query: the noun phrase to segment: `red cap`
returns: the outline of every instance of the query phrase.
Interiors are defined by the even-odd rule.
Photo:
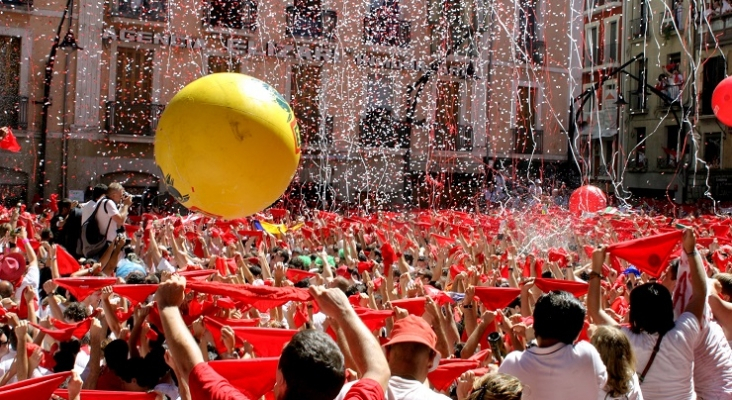
[[[349,273],[348,268],[346,265],[340,265],[336,270],[336,275],[339,276],[349,279],[351,278],[351,274]]]
[[[383,346],[389,346],[400,343],[420,343],[425,345],[434,351],[439,354],[436,348],[437,339],[436,335],[428,323],[423,318],[416,316],[410,315],[405,318],[395,321],[391,339]]]

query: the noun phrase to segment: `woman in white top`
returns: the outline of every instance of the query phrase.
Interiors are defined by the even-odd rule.
[[[636,361],[634,352],[628,339],[620,329],[612,326],[599,326],[592,336],[591,343],[597,350],[607,369],[608,380],[606,385],[597,400],[644,400],[635,370]]]
[[[634,288],[630,295],[630,311],[629,316],[630,328],[621,328],[629,340],[636,356],[636,371],[640,372],[639,379],[643,396],[647,400],[696,400],[692,378],[693,374],[694,350],[700,335],[700,324],[703,317],[707,291],[706,278],[699,254],[696,250],[696,240],[692,230],[688,229],[684,231],[683,250],[688,255],[692,293],[684,312],[674,321],[673,299],[667,287],[655,282],[647,283]],[[606,255],[606,248],[600,247],[593,253],[592,268],[590,275],[588,298],[588,312],[596,325],[617,325],[619,324],[601,309],[601,297],[600,284],[602,268]]]

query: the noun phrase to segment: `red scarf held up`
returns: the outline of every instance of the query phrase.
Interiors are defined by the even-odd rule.
[[[53,322],[56,329],[45,328],[37,324],[31,323],[30,324],[54,339],[60,342],[70,341],[73,338],[82,339],[90,329],[94,317],[89,317],[84,320],[74,324],[67,324],[61,321],[54,320]]]
[[[632,264],[642,271],[647,273],[653,277],[658,278],[667,266],[671,254],[677,244],[682,240],[683,232],[679,230],[657,235],[614,244],[607,247],[607,253],[623,259]]]
[[[284,347],[298,330],[291,330],[268,328],[246,327],[232,327],[236,336],[248,342],[253,348],[255,354],[259,357],[279,357]]]
[[[278,287],[230,284],[215,282],[200,282],[192,281],[187,283],[187,288],[197,292],[225,296],[237,301],[252,305],[260,311],[263,312],[275,307],[280,306],[290,301],[301,302],[305,302],[313,300],[309,292],[305,289],[290,287]]]
[[[113,285],[117,282],[116,278],[85,277],[86,278],[57,278],[52,281],[58,285],[65,288],[67,290],[79,301],[83,301],[85,298],[104,287]]]
[[[307,271],[297,269],[293,268],[289,268],[286,272],[287,279],[293,282],[299,282],[305,279],[308,279],[317,276],[317,274]]]
[[[71,374],[71,372],[63,372],[37,378],[33,378],[7,385],[0,387],[0,400],[37,399],[42,400],[49,399],[54,392]]]
[[[266,358],[211,361],[207,363],[231,384],[248,397],[254,399],[258,399],[273,390],[276,380],[276,373],[279,361],[279,357],[270,357]]]
[[[144,392],[127,392],[115,391],[93,390],[82,390],[80,393],[80,400],[108,400],[112,399],[117,400],[117,399],[124,400],[155,400],[157,397],[157,393],[153,392],[148,393]],[[60,389],[54,392],[54,394],[66,400],[68,400],[68,390]]]
[[[445,359],[440,361],[440,365],[434,370],[428,373],[428,378],[430,382],[438,391],[444,391],[448,389],[456,379],[465,372],[479,367],[480,363],[478,361],[470,360],[449,360]]]
[[[227,324],[222,324],[222,323],[209,317],[204,317],[204,324],[207,330],[211,333],[213,340],[218,352],[222,354],[226,353],[228,349],[226,347],[221,337],[221,330]],[[244,345],[244,341],[236,335],[235,340],[235,347],[241,347]],[[229,326],[234,330],[234,326],[230,325]]]
[[[553,290],[559,290],[568,292],[576,297],[580,297],[584,295],[588,292],[589,284],[582,282],[570,281],[554,279],[536,278],[535,281],[535,286],[544,292],[547,293]]]
[[[425,312],[426,298],[422,297],[415,298],[411,298],[396,300],[391,301],[392,306],[402,308],[408,311],[410,315],[422,316]]]
[[[505,308],[521,294],[521,289],[514,288],[492,287],[480,286],[475,288],[475,295],[484,305],[487,309],[493,311]]]
[[[373,332],[382,328],[386,325],[386,319],[393,316],[394,312],[391,310],[373,310],[368,308],[362,307],[355,307],[354,305],[354,309],[364,324],[368,327],[369,331]]]
[[[158,289],[158,284],[125,284],[123,285],[113,285],[113,291],[119,295],[131,301],[135,305],[143,302]]]
[[[56,248],[57,265],[59,274],[62,276],[67,276],[72,274],[78,271],[81,267],[77,260],[67,252],[65,248],[61,245],[57,245]]]

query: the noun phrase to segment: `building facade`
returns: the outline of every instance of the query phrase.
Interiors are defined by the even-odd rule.
[[[728,0],[698,2],[704,5],[704,10],[695,9],[694,3],[687,0],[632,0],[626,4],[623,61],[634,61],[625,69],[631,74],[624,74],[622,86],[629,104],[625,106],[621,140],[621,168],[625,171],[623,185],[631,193],[643,196],[668,196],[678,203],[686,203],[709,197],[719,200],[732,200],[732,143],[728,139],[729,129],[720,123],[714,115],[711,102],[712,94],[718,83],[727,76],[729,50],[732,43],[732,7]]]
[[[334,201],[371,208],[383,204],[422,205],[437,198],[445,207],[472,202],[479,194],[487,166],[525,162],[561,162],[567,159],[568,104],[581,88],[581,57],[573,42],[583,34],[579,0],[565,4],[540,0],[470,2],[461,0],[374,0],[366,3],[349,0],[307,0],[259,2],[248,0],[190,2],[157,0],[70,0],[67,4],[26,0],[1,0],[0,5],[0,55],[5,67],[1,73],[3,125],[12,126],[24,149],[18,154],[0,153],[0,183],[5,201],[30,200],[40,191],[78,198],[91,184],[119,180],[133,193],[162,193],[153,156],[154,131],[168,101],[186,84],[210,72],[241,72],[269,82],[290,101],[300,124],[304,152],[291,197],[306,191],[320,196],[320,206]],[[59,33],[72,32],[80,48],[63,45],[54,59],[52,79],[45,80],[50,50],[63,15],[68,15]],[[48,110],[44,135],[44,102]]]

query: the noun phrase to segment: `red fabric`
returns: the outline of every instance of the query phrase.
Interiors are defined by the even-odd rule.
[[[55,367],[56,363],[53,357],[53,352],[43,349],[39,346],[31,342],[26,343],[27,355],[30,358],[33,353],[36,349],[40,348],[42,353],[42,357],[39,365],[44,368],[51,370]]]
[[[440,361],[440,365],[434,370],[427,375],[430,382],[438,391],[444,391],[448,389],[456,379],[460,377],[461,374],[472,369],[479,367],[480,363],[477,361],[454,359],[451,360],[445,359]]]
[[[117,282],[117,278],[104,278],[92,277],[90,278],[59,278],[52,280],[58,285],[66,289],[79,301],[83,301],[85,298],[104,287],[113,285]]]
[[[431,236],[435,241],[438,247],[442,248],[446,248],[451,246],[451,245],[455,244],[455,239],[450,237],[445,236],[432,233]]]
[[[312,297],[306,289],[290,287],[278,287],[246,285],[230,284],[215,282],[203,282],[191,281],[187,283],[187,288],[198,292],[216,295],[226,296],[246,304],[250,304],[262,312],[284,304],[290,301],[300,302],[311,301]]]
[[[548,258],[550,262],[556,262],[561,267],[565,267],[568,263],[568,256],[565,250],[561,248],[557,249],[551,248],[548,252]]]
[[[423,285],[426,294],[434,300],[439,306],[443,306],[447,304],[451,304],[455,302],[448,294],[443,291],[436,288],[430,285]]]
[[[218,320],[211,319],[210,317],[204,317],[204,324],[207,330],[211,333],[213,340],[218,352],[222,354],[227,352],[227,349],[221,338],[221,329],[226,325]],[[237,337],[235,343],[235,347],[240,347],[244,345],[244,341]],[[229,325],[233,329],[234,329],[234,325]]]
[[[49,209],[54,213],[58,213],[59,210],[58,205],[58,194],[55,193],[50,195],[49,202]]]
[[[385,274],[390,274],[391,268],[393,264],[397,261],[397,256],[395,251],[392,246],[388,243],[384,243],[381,248],[382,260],[383,261]]]
[[[37,399],[42,400],[49,399],[53,393],[71,374],[71,372],[63,372],[37,378],[33,378],[0,387],[0,400],[15,400],[22,399],[33,400]]]
[[[386,319],[390,317],[394,314],[392,310],[373,310],[368,308],[362,307],[354,307],[354,309],[362,321],[368,328],[372,332],[378,330],[382,328],[386,325]]]
[[[288,268],[286,274],[287,279],[294,282],[297,282],[317,276],[317,274],[307,271],[297,269],[293,268]]]
[[[21,151],[21,147],[19,144],[10,127],[2,127],[0,130],[4,131],[6,135],[0,143],[0,149],[6,150],[13,153],[17,153]]]
[[[267,393],[273,390],[276,380],[276,373],[279,361],[278,357],[234,360],[209,361],[208,365],[219,374],[240,391],[248,394],[257,399],[263,396]]]
[[[674,248],[681,240],[683,235],[682,231],[679,230],[654,236],[627,241],[610,245],[607,249],[608,253],[621,258],[636,266],[640,270],[647,273],[652,276],[658,278],[667,266],[669,258]]]
[[[80,394],[80,400],[108,400],[112,399],[131,400],[154,400],[158,397],[156,393],[136,392],[96,390],[82,390]],[[58,389],[54,394],[64,399],[68,399],[68,390]]]
[[[279,357],[284,347],[298,330],[290,330],[269,328],[247,327],[232,327],[236,336],[248,342],[252,345],[255,354],[259,357]]]
[[[62,276],[67,276],[72,274],[78,271],[81,267],[77,260],[67,252],[65,248],[61,245],[57,245],[56,248],[57,265],[59,274]]]
[[[245,394],[218,373],[207,363],[199,363],[192,369],[188,380],[190,393],[192,399],[212,400],[248,400],[253,399],[252,395]]]
[[[207,278],[212,275],[215,271],[213,270],[203,269],[205,270],[190,270],[178,272],[178,275],[182,276],[188,279]]]
[[[426,299],[423,297],[414,298],[395,300],[391,301],[392,306],[402,308],[408,311],[412,315],[421,316],[424,314],[425,310]]]
[[[33,323],[30,324],[59,342],[63,342],[71,340],[72,336],[78,339],[82,339],[89,330],[93,321],[93,317],[90,317],[82,321],[74,324],[66,324],[60,321],[54,320],[55,329],[49,329]]]
[[[374,380],[366,378],[358,380],[349,390],[345,395],[344,400],[382,400],[386,397],[384,391],[380,384]]]
[[[113,291],[119,295],[131,301],[135,305],[143,302],[158,289],[158,284],[125,284],[123,285],[113,285]]]
[[[462,272],[466,272],[467,270],[464,265],[460,264],[454,264],[450,266],[449,271],[451,278],[453,279]]]
[[[223,276],[227,276],[231,274],[235,274],[238,268],[237,267],[236,262],[233,258],[217,257],[215,263],[215,267],[218,272]]]
[[[373,268],[374,264],[371,262],[359,262],[357,265],[358,270],[359,274],[362,274],[367,271],[371,271]]]
[[[570,281],[554,279],[536,278],[534,282],[536,287],[546,293],[555,290],[567,291],[576,297],[580,297],[584,295],[588,292],[589,284],[582,282]]]
[[[521,293],[521,289],[514,288],[492,287],[480,286],[475,288],[475,296],[484,304],[487,309],[492,311],[502,309],[506,307],[518,297]]]

